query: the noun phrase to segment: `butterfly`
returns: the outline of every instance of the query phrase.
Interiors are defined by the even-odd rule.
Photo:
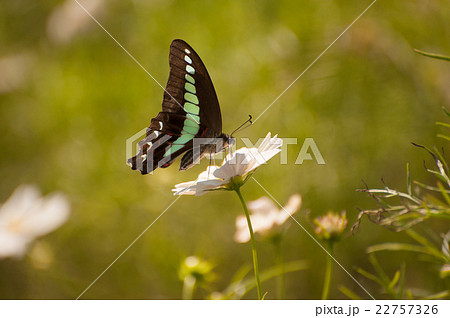
[[[233,140],[230,136],[222,132],[222,121],[221,112],[217,96],[210,77],[204,64],[196,52],[184,40],[176,39],[171,43],[169,57],[170,73],[163,97],[162,110],[152,119],[150,125],[147,129],[145,138],[138,143],[139,149],[137,155],[127,160],[133,170],[138,170],[143,174],[150,173],[159,167],[165,168],[171,165],[177,157],[185,153],[181,160],[180,170],[187,170],[200,161],[205,155],[222,152],[232,144]],[[202,138],[200,143],[196,142]]]

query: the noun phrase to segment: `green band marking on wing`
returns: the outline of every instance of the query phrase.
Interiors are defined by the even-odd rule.
[[[196,90],[195,86],[190,83],[186,82],[185,85],[185,87],[186,91],[187,91],[193,94],[196,94]]]
[[[183,149],[184,144],[173,144],[165,153],[163,156],[164,157],[168,156],[181,149],[182,147]]]
[[[199,103],[197,96],[193,94],[189,93],[185,93],[184,95],[184,99],[187,101],[192,103],[198,105]]]
[[[191,76],[189,74],[185,74],[185,79],[192,84],[195,84],[195,79]]]
[[[200,123],[200,117],[198,115],[194,115],[194,114],[189,113],[185,115],[187,116],[185,117],[192,119],[194,122],[199,123]]]
[[[192,120],[188,119],[185,119],[184,122],[184,127],[188,127],[186,126],[197,128],[200,126],[197,123]]]
[[[183,133],[182,136],[181,136],[174,141],[174,145],[183,145],[185,144],[194,138],[195,136],[192,134],[184,132],[181,133]]]
[[[189,134],[196,135],[198,133],[199,129],[199,127],[184,126],[183,129],[182,134],[188,133]]]
[[[185,111],[192,114],[197,115],[199,114],[199,107],[191,103],[187,102],[185,102],[183,107]]]

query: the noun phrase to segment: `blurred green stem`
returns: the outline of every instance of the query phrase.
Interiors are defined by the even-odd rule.
[[[432,53],[426,52],[416,49],[414,49],[415,52],[422,55],[433,58],[438,59],[450,61],[450,56],[448,56]]]
[[[273,242],[275,250],[276,258],[276,265],[281,269],[281,273],[279,274],[277,278],[278,290],[278,297],[280,300],[285,299],[285,275],[284,262],[281,244],[281,236],[274,239]]]
[[[258,300],[262,300],[262,292],[259,275],[259,271],[257,255],[256,246],[253,229],[251,223],[250,217],[246,204],[242,195],[239,188],[235,189],[235,190],[240,200],[244,210],[247,221],[248,227],[250,232],[252,249],[253,261],[255,277],[258,295]]]
[[[333,244],[329,240],[328,244],[329,250],[329,255],[327,255],[326,268],[324,283],[322,294],[322,300],[327,300],[328,298],[330,285],[332,273],[332,269],[333,261],[331,256],[333,252]]]
[[[188,275],[184,278],[182,294],[182,299],[185,300],[192,300],[193,295],[196,282],[196,281],[195,277]]]

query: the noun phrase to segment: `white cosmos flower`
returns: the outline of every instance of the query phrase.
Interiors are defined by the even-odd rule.
[[[301,205],[301,196],[298,194],[294,194],[289,199],[287,203],[284,207],[284,209],[279,209],[272,200],[265,196],[262,197],[254,201],[248,202],[247,206],[250,211],[250,218],[254,233],[258,233],[264,237],[271,237],[282,233],[283,226],[287,219],[299,209]],[[244,243],[250,241],[250,233],[248,227],[246,217],[243,215],[239,215],[236,220],[236,232],[234,236],[234,240],[240,243]]]
[[[223,162],[222,166],[209,166],[206,171],[203,171],[195,181],[188,182],[177,184],[173,190],[174,195],[193,195],[200,196],[212,190],[223,189],[231,189],[235,184],[242,185],[245,181],[247,176],[254,170],[266,162],[281,151],[282,140],[275,135],[272,139],[270,131],[266,136],[261,144],[258,148],[248,148],[244,147],[234,152],[227,155]]]
[[[70,211],[69,203],[63,194],[57,193],[42,197],[37,187],[29,185],[23,185],[16,189],[9,199],[2,205],[0,205],[0,258],[11,257],[21,257],[26,253],[28,245],[35,239],[53,231],[62,225],[68,218]]]

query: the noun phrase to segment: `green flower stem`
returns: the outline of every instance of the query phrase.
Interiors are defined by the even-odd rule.
[[[281,237],[277,237],[273,242],[275,250],[276,258],[276,265],[281,269],[281,273],[279,274],[277,278],[278,292],[278,298],[282,300],[283,299],[285,299],[285,272],[283,256],[281,245]]]
[[[190,275],[187,275],[184,279],[182,293],[182,299],[185,300],[192,300],[195,286],[196,282],[196,278]]]
[[[326,268],[324,283],[322,294],[322,300],[327,300],[328,298],[330,285],[332,273],[332,270],[333,260],[331,256],[333,252],[333,246],[332,242],[329,242],[329,251],[330,255],[327,255]]]
[[[256,284],[258,295],[258,300],[262,300],[262,292],[260,280],[259,275],[259,269],[257,256],[256,245],[253,229],[251,223],[250,217],[246,204],[242,195],[239,188],[236,188],[235,190],[242,204],[246,217],[250,233],[251,239],[252,250],[253,260],[254,269]]]

